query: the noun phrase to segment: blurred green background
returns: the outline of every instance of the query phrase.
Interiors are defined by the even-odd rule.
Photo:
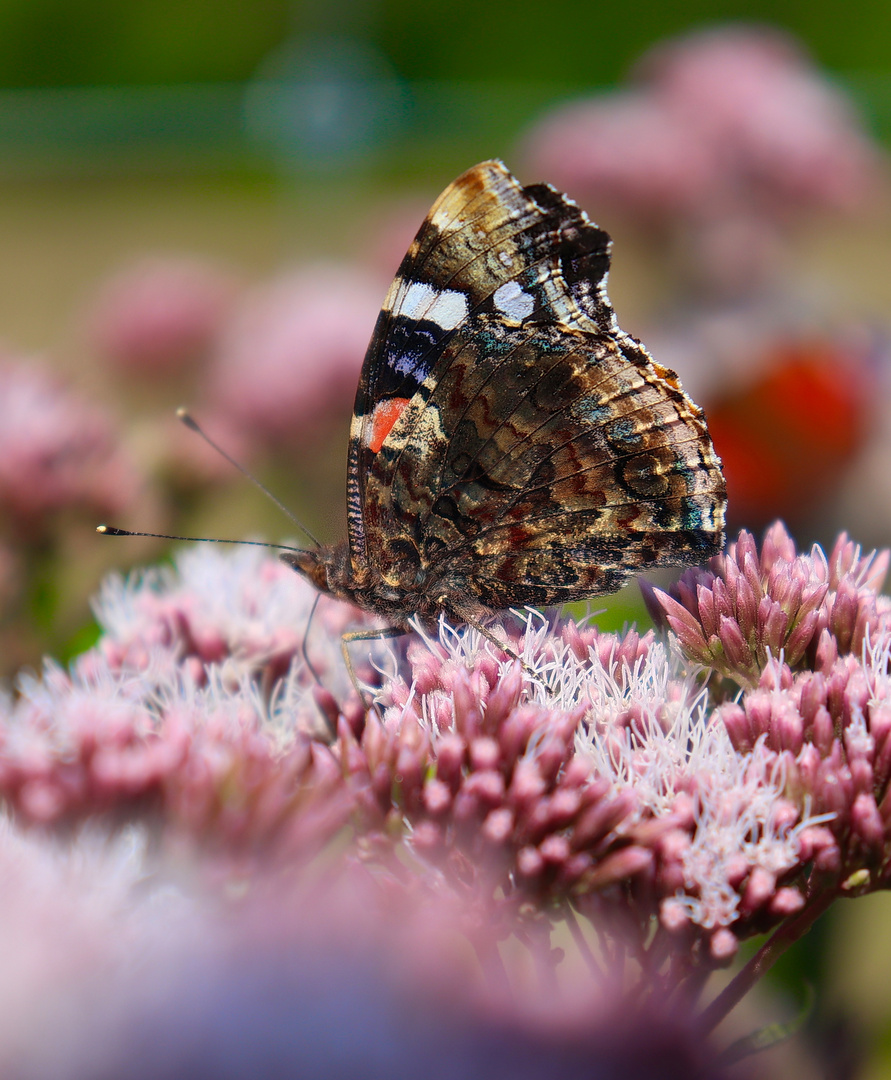
[[[385,220],[401,194],[411,194],[422,208],[450,179],[479,159],[510,155],[524,129],[557,102],[617,84],[637,57],[658,40],[706,24],[730,20],[762,20],[796,35],[829,77],[848,91],[875,137],[891,140],[891,4],[874,0],[837,4],[791,0],[758,3],[496,0],[443,4],[401,0],[312,4],[252,0],[0,0],[0,345],[16,356],[42,355],[134,425],[145,410],[178,405],[178,386],[146,404],[143,394],[120,389],[90,357],[79,331],[80,312],[104,277],[145,251],[185,251],[220,260],[257,280],[291,261],[314,256],[349,258]],[[800,998],[804,975],[821,985],[821,1001],[808,1043],[764,1064],[764,1075],[853,1076],[833,1055],[850,1044],[835,1037],[850,1029],[866,1048],[865,1076],[891,1076],[890,904],[875,897],[848,907],[796,949],[771,991]],[[828,225],[801,238],[799,260],[834,270],[839,293],[886,315],[891,308],[891,232],[887,213],[859,232]],[[86,599],[105,568],[160,556],[164,550],[98,542],[88,526],[67,535],[58,596],[49,606],[65,627],[50,646],[59,650],[86,618]],[[282,532],[274,513],[242,488],[182,507],[181,527],[239,535]],[[634,314],[648,310],[651,271],[636,255],[631,237],[627,257],[618,259],[611,290],[624,325],[634,330]],[[338,518],[341,504],[341,458],[321,479]],[[136,507],[121,524],[152,529],[169,519]],[[272,468],[278,491],[291,502],[288,472]],[[308,506],[312,526],[326,514]],[[756,1020],[771,1019],[770,1000]],[[296,501],[312,501],[300,487]]]

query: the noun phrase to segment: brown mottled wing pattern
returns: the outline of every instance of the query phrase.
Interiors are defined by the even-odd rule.
[[[396,587],[438,593],[447,612],[470,617],[515,605],[556,603],[615,590],[633,570],[700,560],[716,552],[723,540],[724,481],[701,411],[683,392],[674,374],[654,363],[642,347],[617,327],[605,290],[610,240],[571,201],[543,184],[525,188],[497,161],[476,166],[450,186],[435,204],[403,262],[377,326],[359,384],[350,455],[350,546],[355,566],[372,565]]]

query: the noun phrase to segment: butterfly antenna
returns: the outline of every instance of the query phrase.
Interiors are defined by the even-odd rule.
[[[321,543],[300,520],[255,476],[209,436],[184,407],[180,407],[176,411],[177,418],[187,427],[202,438],[205,442],[251,482],[256,487],[267,496],[294,525],[303,532],[316,547],[322,547]],[[156,534],[144,533],[131,535],[158,535]],[[285,547],[282,545],[266,545],[277,547]],[[172,538],[176,539],[192,539],[190,538]],[[237,542],[235,541],[219,541],[223,542]]]
[[[96,532],[103,535],[116,536],[150,537],[170,540],[192,542],[205,542],[254,546],[259,546],[301,553],[302,549],[287,545],[257,541],[234,539],[183,536],[179,535],[139,531],[132,531],[102,524],[96,527]]]

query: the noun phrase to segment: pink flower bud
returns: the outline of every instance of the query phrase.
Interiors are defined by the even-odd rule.
[[[411,846],[421,852],[429,854],[442,850],[444,846],[444,837],[441,829],[432,821],[422,821],[417,824],[413,830],[411,837]]]
[[[715,595],[712,589],[699,585],[696,590],[698,610],[702,628],[702,634],[706,640],[717,637],[718,625],[718,616],[715,603]]]
[[[849,580],[843,579],[839,584],[831,610],[830,621],[830,627],[838,642],[839,652],[843,654],[851,651],[857,615],[857,604],[858,600],[856,588]]]
[[[463,797],[471,796],[485,806],[491,808],[498,806],[504,799],[505,789],[504,778],[499,772],[492,770],[484,770],[470,775],[464,782],[461,793]]]
[[[453,787],[458,782],[466,759],[467,749],[465,741],[460,735],[453,733],[446,733],[437,740],[436,747],[436,777]]]
[[[722,928],[712,934],[709,943],[709,951],[712,958],[715,962],[721,965],[729,964],[735,956],[739,947],[739,942],[730,929]]]
[[[523,877],[530,878],[538,876],[542,873],[545,865],[544,859],[540,853],[535,847],[528,846],[521,849],[517,855],[517,867],[518,871]]]
[[[832,669],[839,657],[838,643],[829,630],[824,628],[820,634],[816,655],[816,668],[820,671],[825,673]]]
[[[668,897],[661,902],[659,913],[660,924],[670,933],[677,934],[689,929],[690,924],[689,916],[683,904],[676,897]]]
[[[500,763],[500,748],[498,742],[492,737],[479,737],[472,740],[469,749],[469,754],[472,768],[476,770],[495,770]]]
[[[741,908],[746,914],[750,914],[765,905],[773,895],[776,889],[776,878],[764,868],[754,867],[747,881],[741,902]]]
[[[862,840],[867,848],[876,851],[881,851],[884,839],[884,823],[872,793],[863,792],[855,798],[851,813],[851,825],[853,830]]]
[[[770,901],[769,908],[771,914],[781,918],[785,918],[798,912],[805,906],[805,900],[799,889],[792,887],[783,887],[777,889]]]
[[[738,623],[734,620],[722,615],[720,619],[720,631],[719,635],[726,659],[730,666],[740,671],[747,671],[754,667],[754,658],[748,645],[744,639]]]
[[[489,813],[482,825],[481,831],[484,838],[491,843],[501,845],[507,843],[511,836],[514,824],[513,812],[507,808],[500,808]]]
[[[427,780],[424,786],[424,804],[428,812],[436,817],[446,813],[452,806],[452,793],[448,786],[438,779],[432,778]]]
[[[610,885],[636,876],[652,868],[654,859],[652,851],[632,845],[602,859],[592,870],[586,881],[587,886],[594,890],[602,889]]]
[[[780,652],[784,648],[789,617],[785,611],[778,605],[772,604],[763,625],[762,639],[766,647],[775,657],[779,657]]]
[[[814,611],[804,615],[796,625],[787,638],[784,655],[786,662],[793,666],[800,663],[815,634],[818,622],[818,613]]]
[[[748,715],[741,705],[731,702],[720,706],[716,711],[716,715],[724,725],[735,749],[742,753],[750,751],[754,748],[758,735]]]
[[[737,618],[743,638],[749,640],[755,633],[757,625],[758,602],[760,598],[760,591],[756,593],[747,579],[741,576],[737,586],[735,603]]]
[[[790,702],[781,702],[775,707],[771,721],[769,735],[769,745],[778,751],[787,750],[796,755],[803,745],[803,723],[799,714]]]

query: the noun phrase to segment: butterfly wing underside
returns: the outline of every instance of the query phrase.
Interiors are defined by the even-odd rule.
[[[354,566],[376,566],[384,579],[410,589],[411,579],[443,581],[455,595],[446,608],[459,615],[525,604],[552,604],[614,590],[636,569],[701,560],[717,551],[723,539],[724,481],[701,411],[684,393],[674,373],[655,364],[639,343],[619,330],[605,290],[611,241],[571,201],[544,184],[523,188],[500,162],[485,162],[462,175],[438,198],[402,263],[379,318],[360,379],[350,444],[348,507],[350,550]]]

